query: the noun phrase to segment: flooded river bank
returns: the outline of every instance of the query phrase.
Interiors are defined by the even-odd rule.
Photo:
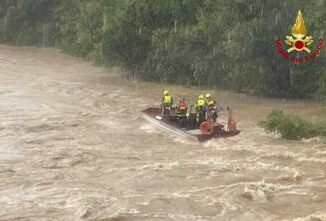
[[[326,142],[320,138],[298,141],[281,140],[275,135],[267,134],[257,126],[257,121],[264,119],[274,108],[297,114],[315,122],[326,120],[326,106],[310,102],[257,98],[231,92],[211,91],[220,104],[232,106],[242,134],[233,138],[213,140],[203,144],[178,137],[154,126],[142,119],[141,110],[159,103],[163,85],[130,81],[122,77],[120,70],[97,67],[80,59],[68,56],[52,49],[41,49],[0,46],[0,220],[109,220],[113,221],[164,220],[186,221],[193,220],[249,220],[285,220],[308,221],[326,220]],[[185,88],[177,86],[169,86],[175,97],[184,96],[194,101],[198,93],[205,92],[197,88]]]

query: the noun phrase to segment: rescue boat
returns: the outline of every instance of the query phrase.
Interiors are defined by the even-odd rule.
[[[223,138],[235,136],[241,132],[237,128],[237,124],[234,118],[233,118],[231,109],[227,107],[228,115],[228,121],[225,123],[221,123],[219,119],[215,122],[208,120],[203,121],[202,123],[198,124],[196,120],[196,113],[191,113],[191,109],[182,122],[179,117],[171,111],[170,115],[162,117],[161,108],[157,107],[153,107],[143,110],[143,117],[150,122],[158,126],[170,131],[175,134],[191,138],[193,138],[202,142],[209,140],[213,138]]]

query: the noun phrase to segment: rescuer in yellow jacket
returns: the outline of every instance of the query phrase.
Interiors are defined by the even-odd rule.
[[[195,105],[196,111],[196,119],[197,123],[200,123],[204,121],[206,117],[206,103],[205,99],[203,95],[199,95],[198,99]]]
[[[207,106],[208,109],[212,109],[216,107],[217,102],[212,98],[211,94],[207,93],[205,96],[205,99]]]
[[[162,116],[165,116],[166,114],[170,114],[170,112],[173,106],[173,97],[171,96],[169,91],[168,90],[164,90],[163,94],[161,108],[162,106]]]
[[[205,99],[207,107],[207,118],[209,118],[215,122],[216,122],[218,115],[217,113],[218,109],[216,100],[213,99],[211,95],[212,94],[207,93],[205,96]]]

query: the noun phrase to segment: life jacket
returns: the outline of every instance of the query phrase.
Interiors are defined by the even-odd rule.
[[[177,105],[177,108],[180,110],[184,110],[188,109],[188,106],[186,102],[184,101],[179,101]]]
[[[197,108],[201,108],[205,107],[206,103],[204,99],[201,99],[197,100],[196,106]]]
[[[208,108],[214,108],[216,104],[216,102],[212,99],[210,100],[208,100],[206,101]]]
[[[172,96],[168,95],[166,96],[164,96],[163,99],[163,104],[172,104]]]

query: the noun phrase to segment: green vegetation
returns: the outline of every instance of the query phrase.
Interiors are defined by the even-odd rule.
[[[292,140],[304,138],[310,138],[320,136],[326,137],[326,123],[322,124],[314,124],[304,120],[297,116],[284,114],[282,111],[273,111],[267,118],[267,120],[259,123],[259,125],[267,130],[266,131],[279,133],[283,138]]]
[[[305,1],[292,0],[284,1],[243,0],[91,0],[4,0],[0,2],[0,42],[23,45],[56,46],[69,53],[105,63],[114,63],[126,67],[139,78],[152,81],[192,85],[202,85],[224,89],[229,89],[250,94],[278,97],[307,98],[326,99],[326,70],[325,47],[319,58],[306,64],[296,65],[278,56],[274,44],[275,39],[279,37],[283,39],[288,35],[295,20],[298,9],[302,10],[309,34],[313,35],[315,42],[311,48],[315,48],[318,37],[323,37],[326,25],[326,4],[325,0]]]

